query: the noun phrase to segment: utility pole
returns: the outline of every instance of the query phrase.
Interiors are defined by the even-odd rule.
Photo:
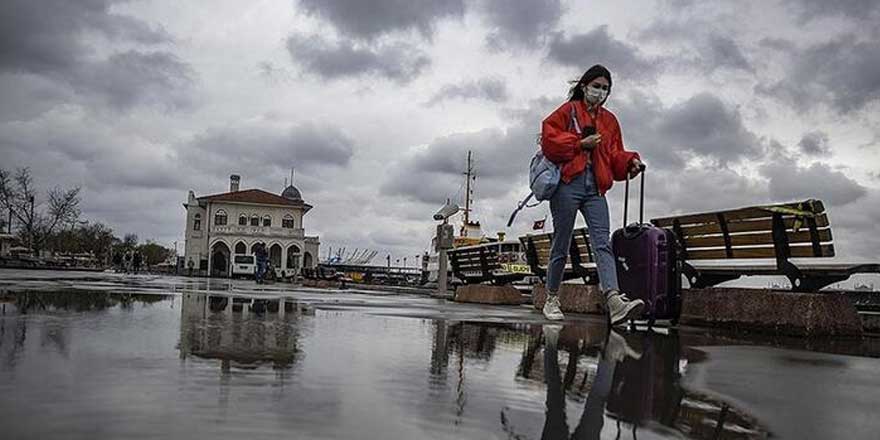
[[[465,174],[466,178],[465,206],[464,211],[464,221],[460,232],[460,236],[465,237],[467,236],[467,230],[469,223],[469,214],[471,210],[470,204],[473,190],[470,182],[476,178],[473,168],[472,161],[472,153],[469,149],[467,159],[467,166]]]
[[[30,210],[29,222],[30,224],[28,228],[29,230],[29,246],[31,249],[31,251],[34,251],[34,209],[35,199],[33,195],[29,196]],[[34,255],[34,257],[39,257],[38,255]]]

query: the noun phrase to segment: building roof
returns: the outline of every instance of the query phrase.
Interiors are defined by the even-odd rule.
[[[281,205],[311,208],[311,206],[305,203],[300,199],[296,200],[287,198],[259,189],[244,190],[204,196],[197,198],[201,202],[221,202],[244,203],[274,205]]]

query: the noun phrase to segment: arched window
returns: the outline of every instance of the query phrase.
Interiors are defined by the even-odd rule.
[[[197,213],[194,216],[193,230],[196,231],[200,231],[201,223],[201,215]]]
[[[286,269],[294,269],[296,272],[301,267],[300,263],[301,255],[301,251],[299,247],[295,245],[290,245],[287,250],[287,260]]]
[[[239,219],[238,224],[241,226],[246,226],[248,223],[248,218],[245,214],[241,214],[239,217]]]
[[[269,215],[265,215],[263,218],[263,227],[271,227],[271,218]]]
[[[251,218],[250,221],[250,226],[259,226],[260,222],[260,220],[258,216],[254,214]]]
[[[227,214],[223,209],[216,211],[214,221],[215,225],[220,226],[225,226],[227,223]]]
[[[265,243],[260,242],[256,242],[251,245],[251,253],[254,253],[256,250],[258,246],[265,246]]]
[[[294,222],[294,218],[291,214],[287,214],[283,217],[282,222],[282,227],[285,228],[293,228],[295,227]]]
[[[240,241],[235,245],[235,253],[238,254],[246,254],[247,252],[247,247],[245,243]]]

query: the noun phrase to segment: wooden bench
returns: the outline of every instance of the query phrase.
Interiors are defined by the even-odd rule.
[[[598,284],[599,280],[592,249],[589,243],[589,234],[587,228],[579,228],[574,230],[567,261],[563,272],[562,281],[581,278],[587,284]],[[525,252],[527,260],[533,274],[538,276],[542,281],[546,281],[547,270],[549,262],[553,233],[528,234],[519,238]]]
[[[488,282],[495,284],[504,284],[524,279],[528,274],[520,273],[507,273],[503,272],[497,249],[497,243],[489,243],[455,248],[448,251],[451,266],[454,275],[467,284],[476,284]]]
[[[783,275],[789,278],[794,292],[814,292],[833,283],[845,280],[855,273],[880,273],[880,264],[860,264],[823,261],[797,262],[792,258],[829,258],[835,256],[832,234],[827,214],[821,201],[807,200],[802,202],[748,207],[731,210],[657,218],[650,220],[654,225],[673,229],[676,233],[680,248],[679,254],[683,262],[683,272],[693,287],[702,288],[751,275]]]

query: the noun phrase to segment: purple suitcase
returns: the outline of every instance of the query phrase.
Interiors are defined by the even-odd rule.
[[[615,231],[611,238],[613,251],[615,256],[620,288],[631,299],[642,299],[645,303],[642,319],[647,320],[651,326],[655,320],[669,320],[676,325],[680,314],[680,292],[681,288],[680,265],[677,256],[677,241],[673,230],[657,227],[644,221],[644,168],[642,168],[640,199],[640,214],[638,223],[626,224],[629,194],[629,179],[627,177],[624,208],[624,227]]]

